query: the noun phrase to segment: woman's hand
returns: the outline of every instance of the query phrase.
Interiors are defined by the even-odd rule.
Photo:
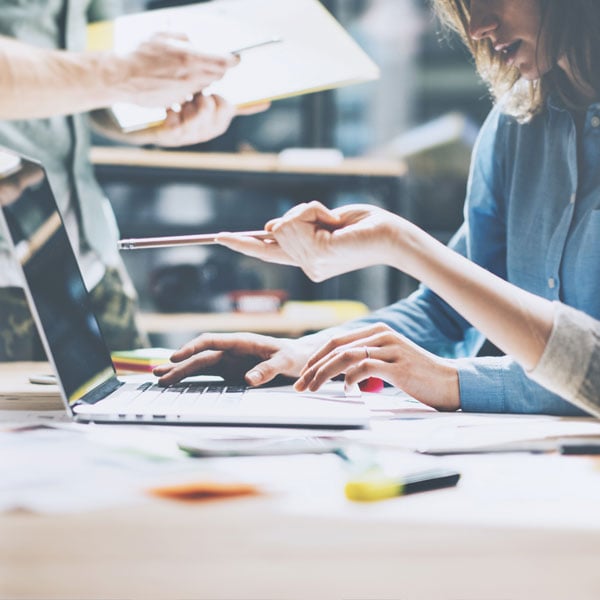
[[[460,406],[460,396],[457,370],[452,366],[452,361],[440,358],[424,350],[386,325],[380,323],[336,336],[329,341],[312,356],[302,370],[295,386],[296,391],[317,391],[327,380],[344,373],[346,386],[351,386],[370,377],[379,377],[388,383],[401,389],[422,402],[439,410],[457,410]]]
[[[174,384],[186,377],[199,374],[213,374],[222,376],[228,380],[244,380],[251,385],[256,386],[267,383],[279,375],[296,378],[308,358],[318,346],[315,336],[307,336],[296,340],[273,337],[250,333],[218,334],[206,333],[187,343],[172,355],[171,360],[174,364],[162,365],[154,369],[154,374],[160,377],[159,383],[163,385]]]
[[[327,208],[319,202],[314,201],[307,204],[301,204],[293,208],[282,217],[268,222],[264,228],[272,233],[276,242],[225,234],[218,236],[217,241],[233,250],[270,262],[298,266],[314,281],[320,281],[350,271],[377,264],[389,264],[394,239],[401,235],[402,226],[407,229],[414,226],[397,216],[378,207],[360,204],[344,206],[333,210]]]

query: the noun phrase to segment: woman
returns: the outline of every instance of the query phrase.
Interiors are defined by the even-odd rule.
[[[373,265],[376,256],[386,256],[385,264],[397,268],[418,279],[442,297],[498,346],[517,359],[533,379],[589,412],[600,415],[600,322],[577,310],[557,302],[551,302],[514,286],[446,247],[417,227],[398,216],[371,205],[350,205],[331,211],[317,201],[294,209],[292,213],[266,224],[277,241],[264,247],[260,243],[224,235],[219,238],[222,243],[273,262],[299,265],[312,280],[319,281],[351,270],[352,266],[365,261]],[[393,384],[405,354],[396,352],[398,334],[384,324],[370,330],[359,329],[334,338],[310,358],[295,385],[298,391],[315,391],[331,377],[344,373],[347,385],[351,386],[371,376],[377,376]],[[258,246],[256,253],[250,250],[249,243]]]
[[[479,73],[488,81],[497,101],[481,131],[473,156],[465,209],[465,222],[450,244],[452,249],[498,276],[546,300],[562,302],[600,319],[600,210],[600,80],[600,35],[600,4],[591,0],[575,0],[568,5],[560,0],[438,0],[435,4],[442,17],[460,32],[473,53]],[[576,414],[580,411],[530,380],[520,364],[510,357],[474,357],[484,336],[429,288],[423,286],[409,298],[350,324],[339,334],[329,331],[295,341],[273,341],[269,338],[208,336],[196,339],[173,356],[183,363],[160,371],[166,383],[221,360],[251,354],[262,360],[245,376],[251,384],[263,383],[277,372],[305,376],[297,386],[320,384],[300,363],[326,342],[326,355],[352,341],[355,350],[351,361],[328,363],[326,377],[350,371],[365,360],[374,337],[387,337],[376,357],[392,365],[386,379],[422,401],[440,409]],[[388,262],[399,233],[386,214],[381,225],[375,216],[364,215],[341,244],[336,244],[338,233],[329,234],[320,221],[305,220],[307,206],[295,208],[280,221],[269,224],[279,245],[247,239],[222,238],[227,246],[261,258],[306,266],[315,265],[328,235],[332,238],[331,254],[341,253],[353,269]],[[330,218],[323,223],[331,228],[340,225]],[[394,331],[382,335],[382,323]],[[347,254],[357,243],[361,251]]]

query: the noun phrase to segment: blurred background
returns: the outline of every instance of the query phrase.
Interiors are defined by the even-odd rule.
[[[129,177],[108,168],[99,169],[98,176],[114,206],[123,237],[188,234],[225,230],[261,229],[267,220],[279,215],[298,202],[319,199],[331,206],[352,202],[368,202],[396,208],[438,238],[446,242],[461,223],[469,159],[477,131],[491,106],[487,91],[477,77],[471,59],[459,40],[440,29],[427,0],[322,0],[327,7],[382,70],[379,81],[278,101],[264,114],[236,119],[228,132],[219,139],[185,150],[206,153],[279,153],[288,148],[337,148],[346,157],[366,157],[407,164],[407,174],[395,190],[403,196],[396,203],[376,181],[358,185],[307,185],[301,180],[263,182],[252,186],[236,177],[217,180],[200,175],[192,180],[178,181],[170,177]],[[284,298],[295,301],[356,300],[372,310],[412,291],[417,284],[379,266],[314,285],[298,269],[262,264],[217,247],[190,247],[123,253],[145,312],[229,312],[236,309],[232,294],[241,290],[279,290]],[[182,2],[131,0],[125,3],[128,12],[177,6]],[[164,338],[157,340],[173,345],[181,340]],[[96,144],[108,143],[98,137]]]

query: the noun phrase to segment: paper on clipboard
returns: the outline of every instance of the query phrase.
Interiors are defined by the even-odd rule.
[[[208,87],[204,92],[218,94],[237,106],[241,106],[334,88],[379,78],[379,69],[375,64],[318,0],[215,0],[205,3],[175,8],[150,11],[121,17],[112,22],[91,25],[88,29],[88,48],[94,50],[113,48],[120,53],[129,52],[154,33],[167,31],[186,34],[198,50],[209,53],[226,53],[271,39],[279,39],[280,43],[255,48],[243,54],[241,62],[227,73],[224,78]],[[114,116],[123,130],[140,129],[162,121],[166,115],[163,108],[144,108],[129,104],[120,104],[112,107]]]

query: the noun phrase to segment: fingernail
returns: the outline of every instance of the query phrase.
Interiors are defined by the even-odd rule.
[[[257,385],[261,380],[261,373],[255,370],[251,370],[253,371],[248,372],[246,376],[246,380],[252,385]]]

